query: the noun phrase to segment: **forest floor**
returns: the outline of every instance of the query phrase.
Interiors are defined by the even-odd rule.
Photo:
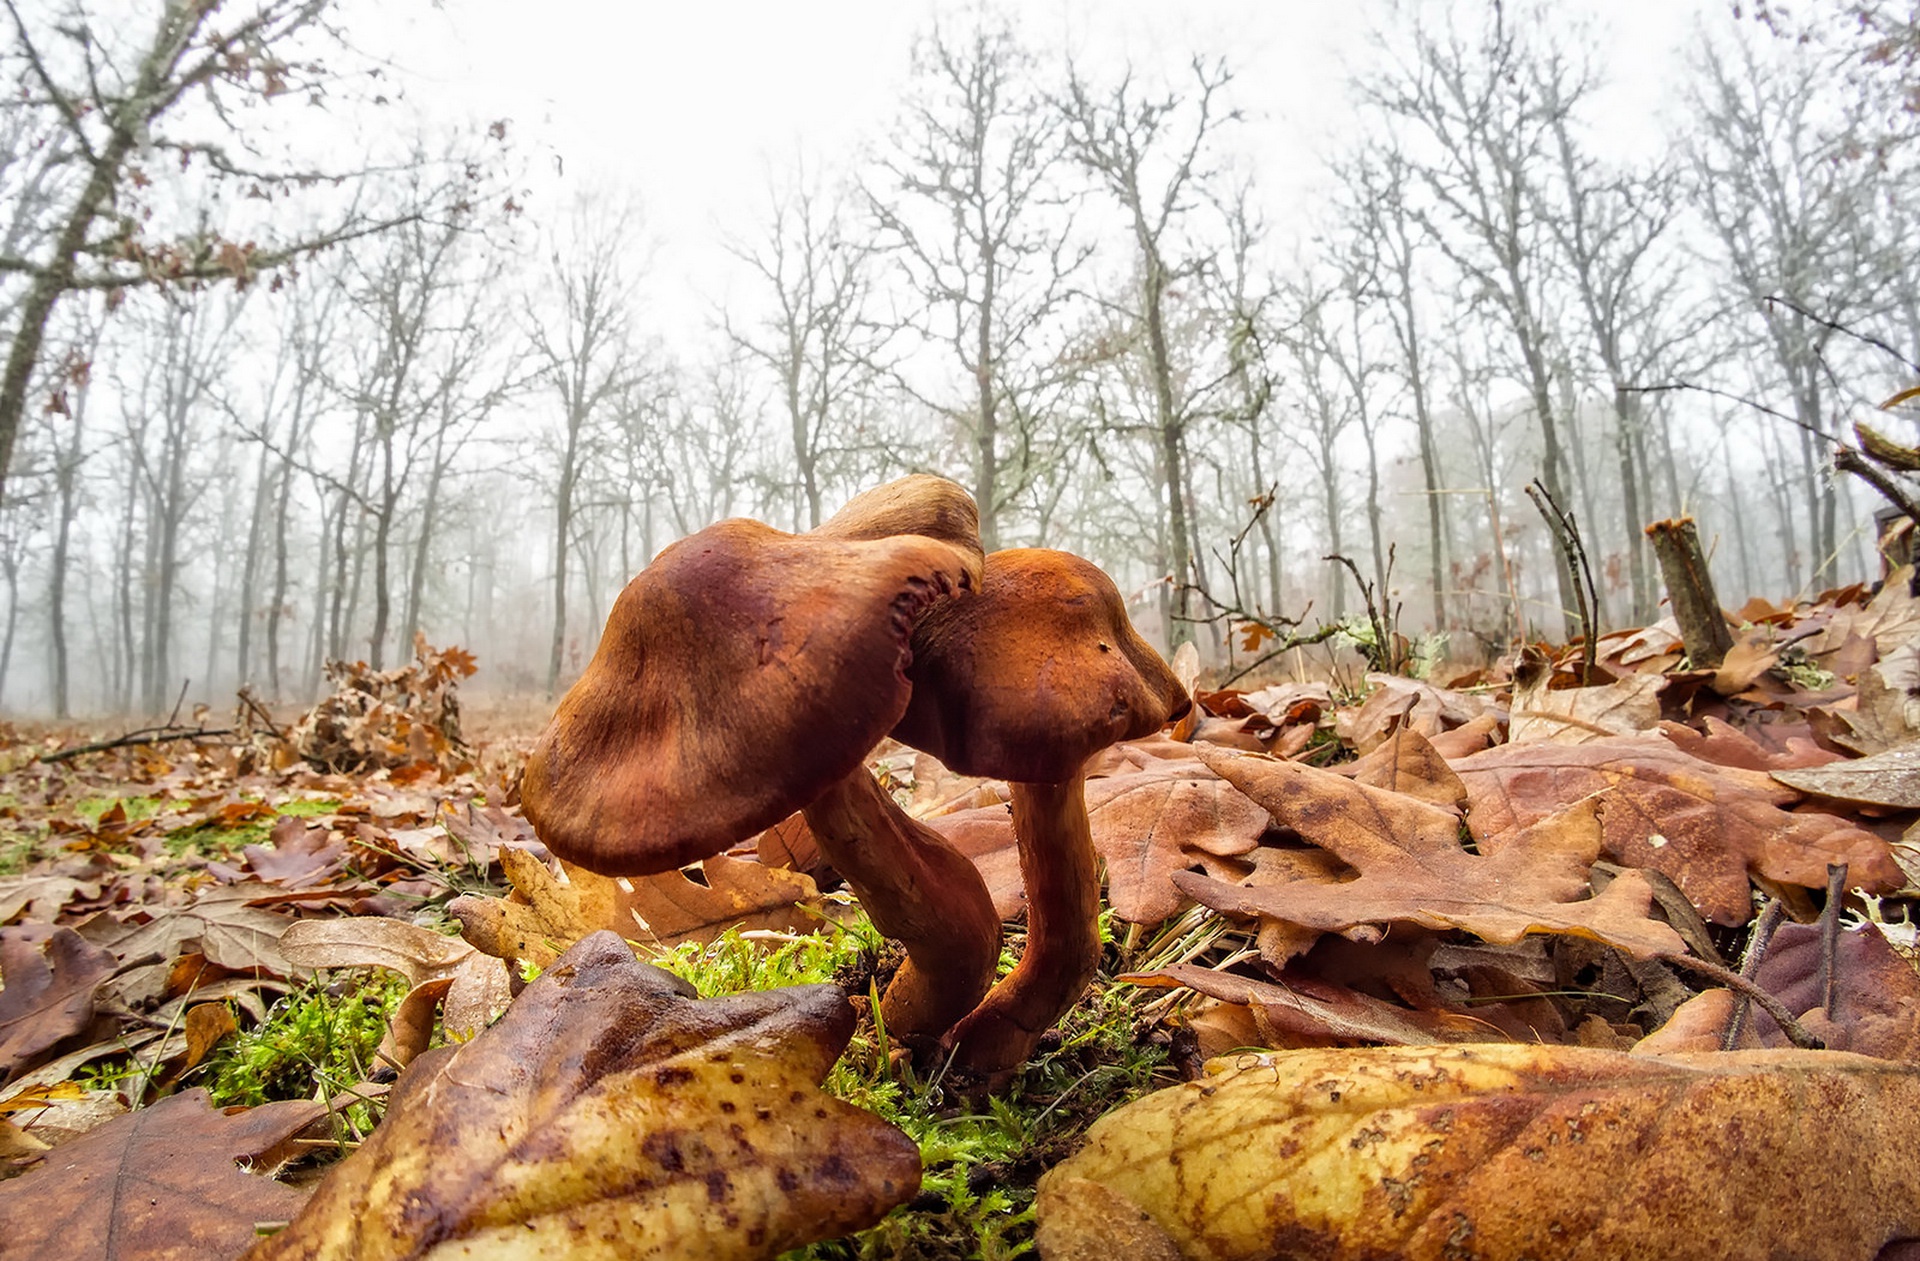
[[[695,870],[620,882],[555,868],[516,807],[516,777],[547,706],[521,702],[458,709],[470,656],[427,648],[395,671],[342,668],[335,695],[307,714],[278,716],[243,700],[231,724],[201,715],[115,747],[79,751],[124,733],[14,724],[0,733],[0,1215],[66,1257],[131,1257],[139,1238],[204,1238],[207,1256],[326,1254],[394,1204],[428,1205],[434,1237],[503,1228],[580,1232],[615,1196],[552,1149],[652,1171],[662,1233],[746,1232],[740,1255],[1006,1257],[1108,1236],[1035,1195],[1040,1177],[1063,1162],[1180,1243],[1219,1215],[1195,1183],[1161,1203],[1098,1162],[1152,1127],[1087,1130],[1125,1104],[1299,1048],[1512,1046],[1574,1055],[1827,1045],[1905,1066],[1920,1058],[1920,976],[1911,964],[1920,855],[1907,830],[1920,815],[1920,606],[1901,583],[1740,610],[1737,646],[1717,669],[1691,669],[1670,624],[1609,635],[1594,650],[1529,648],[1508,668],[1437,682],[1386,674],[1197,693],[1196,716],[1163,735],[1117,747],[1091,768],[1087,802],[1108,881],[1101,974],[1024,1069],[990,1095],[895,1045],[873,1013],[899,952],[873,930],[792,821]],[[975,860],[1010,925],[1003,970],[1019,956],[1021,894],[1003,783],[957,778],[924,756],[893,749],[874,762],[884,785]],[[801,1126],[757,1101],[745,1130],[708,1064],[760,1047],[795,1108],[829,1096]],[[559,1175],[472,1170],[489,1126],[537,1130]],[[434,1094],[484,1077],[517,1120],[432,1111]],[[689,984],[686,994],[593,950],[609,927]],[[1251,1162],[1175,1135],[1148,1163]],[[1252,1234],[1337,1228],[1254,1215]],[[1863,1211],[1868,1234],[1920,1229]],[[873,1153],[850,1173],[834,1149]],[[1276,1155],[1256,1185],[1291,1175]],[[613,1108],[612,1130],[577,1103]],[[423,1255],[399,1236],[383,1256]]]

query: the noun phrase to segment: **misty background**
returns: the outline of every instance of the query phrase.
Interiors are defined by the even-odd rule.
[[[550,697],[585,665],[615,593],[663,545],[730,514],[806,530],[860,489],[912,470],[943,473],[974,491],[987,545],[1067,547],[1113,573],[1149,638],[1244,658],[1243,627],[1350,619],[1368,582],[1407,634],[1440,633],[1467,659],[1578,634],[1571,578],[1526,488],[1534,481],[1579,523],[1608,630],[1659,617],[1660,583],[1640,527],[1683,512],[1699,519],[1723,604],[1785,599],[1876,576],[1874,492],[1830,468],[1855,419],[1911,443],[1912,422],[1875,405],[1920,380],[1920,261],[1910,239],[1917,8],[1898,4],[1360,3],[1345,6],[900,4],[556,7],[530,25],[523,5],[477,0],[400,11],[331,0],[5,0],[0,117],[0,710],[21,715],[167,714],[177,702],[310,701],[331,658],[399,665],[419,635],[478,654],[477,690]]]

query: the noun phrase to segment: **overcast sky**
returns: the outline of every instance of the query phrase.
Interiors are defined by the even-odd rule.
[[[960,6],[926,0],[754,0],[698,4],[589,0],[555,0],[536,9],[521,0],[448,0],[444,7],[399,16],[394,55],[411,70],[415,102],[454,115],[511,119],[522,150],[559,183],[535,191],[558,200],[571,188],[604,184],[636,193],[659,249],[654,274],[692,311],[724,302],[734,271],[719,244],[729,233],[750,238],[765,206],[769,177],[792,171],[798,154],[826,169],[836,167],[885,128],[907,77],[911,42],[941,13],[964,13]],[[1069,50],[1094,74],[1129,62],[1145,74],[1178,74],[1193,55],[1225,55],[1237,73],[1233,96],[1248,118],[1239,138],[1270,218],[1283,227],[1309,217],[1321,154],[1335,147],[1351,127],[1345,84],[1370,53],[1369,31],[1404,21],[1398,0],[1050,0],[1008,6],[1032,46]],[[1589,14],[1615,86],[1611,130],[1624,149],[1658,142],[1660,106],[1672,75],[1671,51],[1689,37],[1701,0],[1612,0],[1603,6],[1556,3],[1555,14]]]

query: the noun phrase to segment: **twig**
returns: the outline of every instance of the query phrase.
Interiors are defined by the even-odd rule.
[[[1576,579],[1574,592],[1583,635],[1583,659],[1582,684],[1591,684],[1597,667],[1598,607],[1597,590],[1577,524],[1572,514],[1564,511],[1541,481],[1537,478],[1526,487],[1526,492],[1546,522],[1561,548],[1565,564]]]
[[[182,728],[170,723],[162,726],[141,729],[110,739],[60,750],[39,756],[36,761],[46,764],[63,762],[82,755],[125,747],[182,740],[222,737],[234,734],[235,728]]]
[[[176,727],[181,706],[188,687],[191,682],[190,678],[183,678],[182,686],[167,721],[163,726],[163,729]]]
[[[1750,978],[1756,971],[1785,915],[1784,905],[1777,899],[1770,899],[1752,930],[1741,964],[1740,974]],[[1729,1050],[1735,1049],[1743,1033],[1751,1004],[1745,996],[1738,997],[1722,1041],[1722,1049]]]
[[[1246,666],[1221,680],[1219,687],[1224,688],[1272,660],[1295,648],[1317,644],[1330,638],[1342,629],[1336,624],[1325,624],[1315,631],[1304,635],[1289,634],[1281,638],[1275,647]]]
[[[1830,1020],[1836,1019],[1837,961],[1840,927],[1840,914],[1845,898],[1848,873],[1848,864],[1828,864],[1827,900],[1820,919],[1820,948],[1819,990],[1822,1009]]]
[[[1920,366],[1890,344],[1873,335],[1862,333],[1848,326],[1818,314],[1785,297],[1776,294],[1766,296],[1763,300],[1766,304],[1781,306],[1832,331],[1882,351],[1913,373],[1920,374]]]
[[[236,694],[245,708],[249,710],[264,724],[275,739],[284,743],[287,739],[285,733],[276,725],[271,716],[252,693],[250,686],[243,685]]]
[[[1738,403],[1767,415],[1786,421],[1805,431],[1825,440],[1831,440],[1832,436],[1796,416],[1779,410],[1743,396],[1719,389],[1690,382],[1671,382],[1653,385],[1620,387],[1623,393],[1650,394],[1677,391],[1692,391]]]
[[[1824,1049],[1825,1043],[1808,1033],[1780,1001],[1749,979],[1718,964],[1683,954],[1663,953],[1655,956],[1664,962],[1703,975],[1749,999],[1769,1015],[1793,1044],[1804,1049]]]

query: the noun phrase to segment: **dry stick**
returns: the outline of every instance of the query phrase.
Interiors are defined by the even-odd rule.
[[[1835,1018],[1837,955],[1840,927],[1840,912],[1844,903],[1848,870],[1848,864],[1828,864],[1827,899],[1819,923],[1821,933],[1820,944],[1819,990],[1822,1009],[1830,1020]]]
[[[1741,963],[1740,974],[1749,978],[1754,975],[1768,950],[1772,939],[1785,916],[1784,904],[1776,898],[1769,900],[1753,929]],[[1745,996],[1737,998],[1722,1041],[1722,1049],[1729,1050],[1735,1049],[1743,1033],[1751,1005]]]
[[[111,739],[61,750],[39,756],[36,760],[44,764],[60,763],[85,754],[138,745],[161,743],[180,740],[221,737],[234,734],[234,728],[181,728],[171,725],[136,730]]]
[[[1544,485],[1537,478],[1526,487],[1526,491],[1559,543],[1569,570],[1576,576],[1575,595],[1584,639],[1582,683],[1591,683],[1597,664],[1598,609],[1597,590],[1575,519],[1562,509]]]
[[[1749,979],[1720,965],[1685,954],[1661,953],[1655,957],[1667,963],[1708,977],[1759,1005],[1776,1023],[1793,1044],[1804,1049],[1824,1049],[1825,1043],[1808,1033],[1780,1001]]]

